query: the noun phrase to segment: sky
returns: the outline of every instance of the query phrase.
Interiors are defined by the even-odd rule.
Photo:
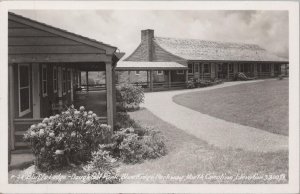
[[[141,36],[140,31],[144,29],[153,29],[155,36],[162,37],[166,37],[196,39],[215,41],[234,42],[256,44],[279,56],[287,58],[289,54],[288,49],[289,32],[288,15],[288,11],[231,11],[219,10],[221,11],[195,10],[180,11],[162,10],[12,10],[14,13],[75,33],[118,47],[119,51],[127,53],[124,58],[132,53],[140,43]]]

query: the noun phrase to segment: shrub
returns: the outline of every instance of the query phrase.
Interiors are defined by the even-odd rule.
[[[121,84],[121,85],[117,87],[116,94],[116,100],[119,105],[117,108],[118,108],[118,111],[121,111],[134,109],[139,108],[139,104],[144,102],[144,91],[142,87],[140,86],[135,86],[131,84]]]
[[[186,82],[186,87],[189,89],[195,88],[195,83],[194,79],[191,79]]]
[[[60,114],[46,118],[41,123],[31,126],[24,135],[24,140],[30,142],[31,147],[35,157],[35,163],[39,170],[45,171],[73,164],[78,164],[87,161],[91,159],[91,152],[97,150],[99,144],[109,143],[112,137],[112,131],[111,127],[105,124],[101,124],[97,117],[97,115],[91,111],[87,112],[81,106],[79,111],[72,106]]]
[[[116,118],[115,130],[118,130],[122,128],[128,128],[132,127],[134,128],[138,127],[138,126],[134,120],[130,118],[130,116],[125,112],[117,112],[116,117]]]
[[[125,163],[132,163],[132,164],[141,162],[146,159],[154,159],[164,155],[167,153],[166,147],[164,141],[164,137],[160,133],[160,132],[152,128],[148,127],[143,127],[136,131],[134,128],[124,128],[116,132],[113,137],[114,143],[109,145],[105,145],[104,149],[112,152],[113,156],[120,159]],[[143,131],[141,134],[141,129]]]
[[[117,165],[116,160],[110,156],[109,152],[104,150],[100,147],[99,150],[92,153],[92,159],[87,165],[83,167],[84,171],[89,175],[90,179],[90,183],[95,184],[113,184],[120,183],[120,178],[117,174],[115,168]]]

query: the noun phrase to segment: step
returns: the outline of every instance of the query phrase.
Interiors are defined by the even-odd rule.
[[[37,123],[42,122],[43,119],[41,118],[33,119],[35,118],[18,118],[14,119],[14,124],[33,124]]]
[[[30,147],[29,143],[23,142],[15,142],[15,150],[29,149]]]
[[[21,154],[32,153],[32,150],[28,148],[26,149],[21,149],[13,150],[12,149],[11,154]]]

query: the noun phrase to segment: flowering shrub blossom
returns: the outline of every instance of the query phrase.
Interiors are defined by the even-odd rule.
[[[144,91],[142,87],[140,86],[135,86],[131,84],[121,84],[121,85],[117,87],[116,94],[116,101],[117,101],[119,105],[117,108],[120,111],[135,109],[139,108],[139,104],[144,102]]]
[[[48,170],[72,164],[77,164],[91,159],[91,153],[98,149],[99,144],[109,143],[112,136],[112,128],[108,125],[100,123],[96,114],[91,111],[86,112],[84,107],[82,106],[77,110],[72,106],[60,114],[43,119],[42,123],[39,123],[31,126],[24,135],[24,140],[30,142],[35,158],[35,162],[37,167],[42,170]]]
[[[102,149],[105,150],[111,151],[111,152],[115,158],[119,158],[122,162],[127,163],[132,163],[132,164],[141,162],[146,159],[154,159],[166,155],[167,151],[166,146],[164,142],[165,141],[164,136],[161,135],[159,131],[158,131],[153,128],[144,126],[144,127],[137,129],[131,127],[127,128],[123,128],[115,132],[112,138],[113,140],[111,144],[102,145]]]
[[[88,176],[92,178],[89,181],[89,183],[96,184],[109,184],[120,183],[120,178],[117,174],[115,167],[117,167],[117,163],[115,159],[111,157],[111,156],[108,151],[104,151],[100,148],[98,151],[92,152],[92,160],[88,162],[88,164],[83,167],[84,171],[88,174]]]

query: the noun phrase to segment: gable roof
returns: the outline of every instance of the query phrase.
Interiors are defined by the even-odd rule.
[[[261,62],[259,61],[280,62],[288,62],[288,59],[283,58],[271,53],[257,45],[253,44],[247,44],[224,42],[209,41],[194,39],[182,39],[172,38],[154,37],[153,41],[166,51],[184,59],[189,60],[211,60],[234,61],[254,61]]]
[[[112,46],[96,40],[67,31],[56,27],[51,26],[47,24],[30,19],[14,13],[10,12],[9,13],[8,19],[13,21],[27,25],[32,27],[38,29],[54,34],[60,36],[79,42],[87,45],[106,50],[106,54],[111,55],[113,55],[117,49],[117,47]]]

